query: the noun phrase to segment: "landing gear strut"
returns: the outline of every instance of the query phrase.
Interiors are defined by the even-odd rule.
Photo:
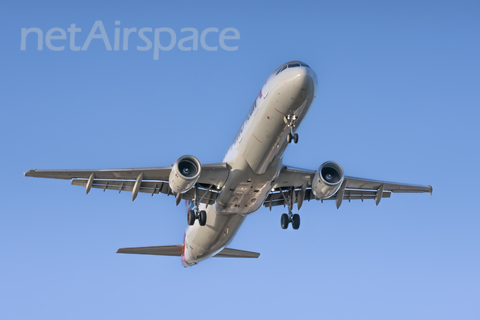
[[[296,126],[296,122],[298,118],[295,114],[291,115],[289,114],[284,117],[284,120],[287,125],[290,129],[290,132],[287,137],[287,142],[290,143],[293,141],[295,144],[298,143],[298,138],[299,138],[297,133],[294,134],[293,131]]]
[[[189,210],[187,216],[187,222],[190,226],[194,225],[196,219],[200,220],[199,221],[200,226],[205,226],[206,224],[207,218],[207,214],[205,210],[201,210],[200,212],[197,199],[197,194],[198,186],[195,186],[195,190],[194,197],[193,201],[194,201],[195,210]]]
[[[289,224],[291,223],[294,230],[298,230],[300,226],[300,218],[299,214],[294,214],[292,213],[293,207],[294,202],[295,204],[295,190],[296,189],[292,188],[291,189],[288,196],[286,196],[284,191],[280,189],[284,198],[284,200],[287,205],[288,209],[288,214],[286,213],[282,214],[281,219],[281,228],[283,229],[287,229]]]

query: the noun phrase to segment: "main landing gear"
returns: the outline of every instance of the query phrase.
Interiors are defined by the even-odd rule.
[[[289,215],[285,213],[281,215],[281,225],[282,229],[287,229],[290,222],[291,224],[292,222],[292,228],[295,230],[299,229],[300,225],[300,218],[299,214],[297,214]]]
[[[292,213],[294,202],[295,204],[295,189],[293,188],[287,193],[288,195],[286,196],[282,189],[282,195],[284,198],[284,203],[287,204],[288,210],[288,214],[286,213],[282,214],[281,219],[281,228],[283,229],[287,229],[289,224],[291,223],[294,230],[298,230],[300,226],[300,218],[299,214],[294,214]]]
[[[295,133],[294,135],[293,130],[296,126],[296,122],[298,118],[295,114],[291,115],[289,114],[284,117],[284,120],[287,125],[290,129],[290,132],[287,137],[287,142],[290,143],[293,141],[295,144],[299,142],[298,141],[299,138],[297,133]]]
[[[200,226],[205,226],[207,218],[207,215],[205,210],[203,210],[199,212],[196,213],[194,210],[189,210],[187,216],[187,221],[190,226],[194,225],[196,219],[200,220],[199,221]]]
[[[196,210],[189,210],[187,216],[187,222],[190,226],[194,225],[196,219],[200,220],[199,221],[200,226],[205,226],[206,224],[207,218],[207,214],[205,210],[199,210],[198,201],[195,201],[198,199],[197,195],[198,189],[198,185],[195,186],[194,201],[193,199],[194,205],[194,209]]]

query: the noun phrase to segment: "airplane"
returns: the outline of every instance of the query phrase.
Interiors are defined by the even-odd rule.
[[[182,200],[186,202],[188,226],[184,236],[184,244],[179,245],[127,248],[121,248],[116,253],[174,256],[180,256],[184,267],[192,266],[210,257],[258,258],[260,253],[227,248],[247,216],[264,207],[286,206],[288,212],[281,215],[281,228],[286,229],[291,225],[295,231],[301,226],[299,213],[293,213],[295,204],[299,211],[305,200],[334,200],[338,209],[344,200],[374,200],[377,206],[383,198],[389,198],[392,193],[432,193],[433,187],[382,181],[345,176],[341,165],[332,161],[326,161],[316,170],[299,169],[282,163],[283,153],[289,144],[299,142],[297,128],[307,113],[316,95],[318,85],[316,73],[306,64],[300,61],[291,61],[276,68],[264,84],[221,163],[203,164],[194,156],[186,155],[179,158],[172,166],[164,167],[87,170],[29,170],[24,176],[72,180],[70,184],[85,187],[87,195],[94,188],[132,192],[132,202],[140,192],[154,195],[160,193],[175,197],[177,206]]]

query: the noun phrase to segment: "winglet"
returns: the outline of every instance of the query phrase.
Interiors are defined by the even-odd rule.
[[[433,194],[433,187],[430,185],[429,184],[430,190],[430,195],[432,198]]]

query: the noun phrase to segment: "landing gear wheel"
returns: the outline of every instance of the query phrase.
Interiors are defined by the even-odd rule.
[[[292,218],[292,228],[295,230],[299,229],[300,225],[300,216],[298,214],[294,214]]]
[[[187,219],[188,225],[192,226],[193,225],[194,225],[196,217],[195,216],[195,211],[193,210],[189,210],[187,215]]]
[[[199,217],[199,222],[200,226],[205,226],[207,220],[207,216],[206,211],[202,210],[201,212],[200,210]]]
[[[287,142],[290,143],[291,143],[292,139],[292,135],[290,132],[287,136]]]
[[[283,229],[287,229],[290,221],[289,222],[289,218],[287,214],[282,214],[281,219],[281,228]]]
[[[293,140],[296,145],[298,142],[298,135],[296,132],[293,137]]]

